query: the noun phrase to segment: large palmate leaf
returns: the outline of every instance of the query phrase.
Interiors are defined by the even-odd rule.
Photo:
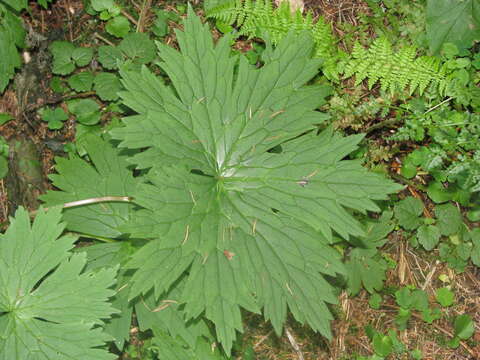
[[[86,262],[86,256],[78,254],[70,256],[69,252],[76,238],[69,236],[59,237],[63,231],[65,224],[59,223],[61,215],[59,208],[50,209],[46,214],[41,208],[35,220],[31,226],[28,212],[20,208],[6,233],[0,236],[0,360],[20,359],[37,360],[86,360],[115,359],[115,356],[97,347],[103,345],[108,338],[98,326],[115,311],[107,301],[115,292],[109,289],[115,282],[116,269],[109,268],[94,273],[82,271]]]
[[[135,306],[135,310],[140,330],[144,331],[153,330],[155,337],[154,341],[158,346],[159,357],[166,360],[175,359],[187,360],[208,359],[225,359],[225,357],[215,346],[215,341],[209,328],[204,318],[190,320],[185,316],[184,305],[179,301],[181,297],[185,284],[185,279],[182,278],[171,291],[164,293],[157,301],[152,291],[138,299]]]
[[[96,136],[85,136],[82,144],[91,160],[92,165],[77,157],[69,159],[57,158],[56,170],[60,173],[49,176],[53,184],[62,191],[50,191],[40,197],[48,206],[62,204],[73,201],[112,196],[130,196],[135,186],[135,181],[126,161],[126,156],[120,155],[118,150],[110,144]],[[122,234],[118,229],[120,225],[124,224],[128,218],[132,207],[130,203],[112,202],[103,202],[93,205],[70,208],[65,210],[64,217],[69,230],[101,237],[117,237]]]
[[[316,110],[330,90],[324,86],[304,86],[317,72],[319,63],[311,59],[312,41],[306,33],[297,37],[291,34],[273,50],[266,50],[264,65],[258,70],[241,57],[237,67],[237,59],[231,56],[229,36],[214,45],[209,28],[190,12],[184,31],[176,33],[181,51],[159,44],[161,66],[172,82],[168,86],[144,67],[140,74],[123,70],[122,77],[126,92],[120,94],[126,104],[139,114],[125,119],[126,126],[113,130],[112,135],[122,141],[120,146],[144,150],[131,159],[140,168],[149,169],[134,194],[135,202],[143,207],[123,229],[135,237],[156,238],[134,254],[129,266],[137,270],[132,279],[131,297],[147,293],[153,286],[158,297],[189,269],[182,297],[188,319],[203,314],[215,324],[217,336],[228,354],[235,336],[235,330],[242,331],[240,307],[257,312],[261,309],[280,334],[288,307],[298,321],[305,322],[326,336],[330,336],[328,303],[336,303],[334,289],[321,274],[333,276],[344,271],[339,254],[328,245],[334,231],[346,239],[351,235],[363,235],[362,228],[348,209],[364,212],[379,210],[373,200],[382,199],[400,187],[376,175],[368,173],[357,161],[341,160],[356,148],[361,136],[342,138],[328,130],[317,136],[314,127],[329,117]]]

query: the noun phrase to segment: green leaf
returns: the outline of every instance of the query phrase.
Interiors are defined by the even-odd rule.
[[[472,240],[473,247],[471,255],[471,259],[474,265],[479,266],[480,268],[480,228],[475,228],[470,232],[470,236]]]
[[[9,11],[0,3],[0,94],[4,91],[10,80],[13,78],[15,70],[21,66],[21,58],[16,47],[23,47],[24,45],[25,31],[22,25],[21,19]],[[25,6],[21,5],[21,9]],[[19,2],[15,3],[19,5]]]
[[[442,183],[437,181],[433,181],[428,185],[427,192],[427,193],[430,199],[436,203],[443,203],[452,200],[454,194],[448,189],[444,187]]]
[[[119,48],[127,57],[140,64],[146,64],[151,62],[155,57],[155,45],[153,41],[149,39],[148,35],[144,33],[130,33],[119,43]]]
[[[423,246],[425,250],[429,251],[435,248],[439,241],[441,236],[440,231],[437,226],[431,225],[422,225],[418,230],[417,234],[419,242]]]
[[[382,289],[385,278],[385,273],[388,267],[386,262],[379,254],[376,248],[382,246],[385,242],[385,238],[393,229],[394,225],[391,220],[392,212],[384,212],[379,222],[369,222],[366,227],[366,232],[365,237],[357,239],[361,242],[350,252],[349,259],[346,263],[347,273],[347,284],[350,295],[356,295],[360,291],[362,284],[368,292],[373,293]]]
[[[428,0],[426,13],[427,19],[426,25],[427,37],[430,49],[433,53],[437,53],[441,48],[444,43],[449,42],[453,43],[462,49],[468,48],[473,45],[473,41],[480,39],[480,0]]]
[[[103,269],[97,272],[82,272],[86,262],[86,256],[79,254],[70,256],[70,251],[76,238],[69,235],[60,237],[65,226],[60,222],[61,210],[58,206],[45,213],[41,208],[34,222],[30,224],[29,213],[22,208],[18,210],[6,233],[0,237],[0,310],[3,314],[0,318],[0,359],[46,359],[57,360],[113,359],[117,357],[100,348],[109,338],[98,326],[115,311],[107,301],[115,292],[108,288],[115,283],[116,269]]]
[[[423,208],[423,204],[421,200],[417,198],[412,197],[408,197],[400,201],[395,204],[394,209],[395,215],[398,220],[400,225],[404,228],[408,230],[412,230],[418,228],[422,223],[422,222],[419,216],[422,214]]]
[[[159,355],[162,360],[195,360],[199,359],[206,360],[216,360],[227,359],[214,345],[213,343],[208,343],[204,338],[198,338],[194,347],[189,347],[185,346],[185,342],[180,339],[172,337],[160,329],[154,328],[154,334],[153,343],[156,347]]]
[[[218,350],[213,352],[211,344],[215,341],[207,323],[203,318],[194,319],[187,322],[184,307],[181,303],[181,296],[185,286],[185,278],[178,282],[176,287],[161,296],[156,301],[153,291],[150,292],[135,304],[135,311],[139,325],[139,327],[142,331],[153,330],[156,337],[155,342],[162,345],[159,350],[159,354],[162,359],[176,359],[180,360],[189,359],[193,360],[200,359],[223,359]],[[199,351],[205,354],[198,354]],[[205,347],[209,351],[204,351]]]
[[[133,195],[137,204],[142,207],[123,229],[135,237],[155,238],[134,254],[129,266],[136,270],[132,279],[131,298],[154,289],[156,296],[162,294],[188,269],[186,284],[181,298],[188,320],[203,314],[214,323],[218,339],[229,354],[237,331],[242,331],[241,308],[255,312],[262,310],[279,335],[289,309],[297,320],[330,337],[330,314],[326,304],[337,302],[333,288],[322,275],[334,276],[344,272],[339,253],[329,246],[334,231],[344,238],[364,235],[363,228],[349,211],[367,212],[380,210],[373,200],[387,199],[387,194],[402,188],[379,175],[370,173],[356,161],[342,159],[357,148],[362,136],[340,137],[329,128],[318,136],[313,131],[301,136],[329,117],[315,110],[324,103],[330,87],[304,85],[318,73],[319,61],[309,59],[314,45],[307,33],[295,38],[292,34],[266,57],[265,65],[259,69],[252,67],[243,56],[238,64],[230,49],[231,36],[224,37],[214,46],[210,30],[190,10],[184,32],[176,32],[180,51],[159,43],[161,65],[171,81],[168,86],[145,67],[139,73],[125,70],[121,72],[126,91],[121,93],[124,103],[139,114],[125,119],[126,126],[112,131],[112,137],[121,140],[121,147],[144,150],[133,156],[132,161],[140,169],[148,169]],[[281,153],[268,150],[281,145]]]
[[[61,75],[67,75],[71,73],[75,69],[75,65],[71,57],[71,56],[75,49],[74,45],[72,43],[65,41],[53,41],[49,46],[49,48],[52,53],[53,57],[53,67],[52,69],[53,73]]]
[[[406,157],[402,165],[401,169],[401,173],[405,178],[409,179],[415,177],[417,173],[417,168],[416,166],[409,157]]]
[[[378,293],[375,293],[371,295],[369,301],[369,305],[372,309],[376,309],[376,310],[380,309],[382,298]]]
[[[128,167],[125,156],[119,155],[117,150],[97,136],[87,136],[83,144],[93,164],[76,157],[70,159],[56,158],[56,169],[59,174],[54,174],[49,176],[53,183],[61,191],[49,191],[40,197],[48,206],[79,200],[109,196],[130,196],[135,186],[135,181]],[[127,221],[132,207],[130,203],[112,202],[104,202],[95,205],[70,208],[64,211],[64,219],[69,230],[102,237],[113,238],[122,235],[118,228]]]
[[[118,93],[122,88],[119,78],[115,74],[103,72],[96,75],[94,82],[94,89],[100,98],[105,101],[112,101],[118,99]]]
[[[91,61],[93,57],[93,49],[91,48],[83,47],[79,47],[74,50],[71,55],[73,61],[75,61],[76,65],[79,67],[87,66]]]
[[[5,0],[2,2],[8,5],[12,8],[18,12],[19,11],[23,9],[27,8],[28,4],[29,3],[25,0]]]
[[[454,335],[460,339],[464,340],[468,339],[472,336],[475,331],[475,327],[471,317],[467,314],[463,314],[456,317],[454,323]]]
[[[429,303],[428,301],[428,297],[427,293],[423,290],[419,289],[416,289],[412,291],[412,308],[418,311],[423,311],[428,308]]]
[[[168,33],[168,20],[169,18],[168,13],[169,12],[160,10],[155,12],[156,14],[156,18],[151,29],[153,29],[152,30],[156,36],[161,37],[166,36]]]
[[[98,48],[98,59],[104,68],[111,70],[117,68],[117,61],[123,61],[123,56],[121,51],[118,47],[110,46],[102,46]]]
[[[412,310],[401,307],[398,311],[398,312],[395,318],[395,322],[399,330],[405,330],[412,315]]]
[[[104,10],[108,10],[113,8],[115,6],[115,2],[112,0],[92,0],[91,3],[92,6],[95,11],[100,12]]]
[[[3,125],[11,120],[12,120],[15,118],[9,114],[5,113],[0,113],[0,126]]]
[[[412,294],[409,288],[405,287],[402,287],[402,288],[396,291],[395,294],[396,301],[398,305],[402,308],[406,309],[410,309],[412,306],[413,301]]]
[[[442,288],[437,289],[435,295],[437,301],[441,306],[446,307],[453,305],[454,301],[454,293],[447,288],[446,287],[442,287]]]
[[[122,350],[125,342],[129,340],[133,308],[133,304],[127,300],[128,292],[127,285],[130,278],[128,270],[121,270],[117,276],[117,285],[115,289],[115,295],[111,299],[111,303],[114,308],[119,310],[119,313],[113,315],[110,319],[106,320],[104,331],[113,337],[115,344],[119,350]],[[87,264],[85,268],[86,271],[94,270],[98,271],[106,267],[115,267],[120,265],[124,265],[134,251],[130,243],[126,242],[118,242],[114,243],[105,243],[79,248],[79,251],[87,253]]]
[[[435,308],[431,309],[432,308],[428,308],[422,311],[422,320],[430,324],[434,321],[441,318],[442,317],[442,313],[440,309],[439,308]]]
[[[94,100],[90,99],[75,99],[67,102],[68,109],[71,113],[75,115],[78,122],[84,125],[95,125],[100,121],[101,115],[99,111],[100,107]]]
[[[468,220],[472,222],[476,222],[480,221],[480,207],[477,206],[467,212],[467,216]]]
[[[88,71],[84,71],[71,76],[68,80],[68,83],[71,88],[77,92],[81,92],[90,91],[92,86],[94,77],[92,73]]]
[[[372,343],[373,348],[376,354],[383,357],[386,357],[392,353],[393,349],[393,344],[392,339],[388,336],[378,333],[374,336]]]
[[[8,162],[6,158],[2,156],[0,156],[0,179],[3,179],[8,173],[9,169]]]
[[[117,37],[119,38],[123,38],[129,33],[130,29],[130,23],[128,19],[123,16],[115,16],[114,18],[108,21],[105,27],[106,31],[112,35]]]
[[[63,122],[67,120],[68,119],[68,115],[66,114],[62,108],[58,107],[53,110],[48,108],[44,108],[40,110],[40,114],[43,121],[48,122],[48,125],[49,129],[55,130],[60,129],[63,127]]]
[[[437,223],[438,228],[441,234],[447,236],[459,233],[461,231],[463,224],[463,219],[461,214],[458,208],[453,205],[449,203],[442,205],[438,205],[435,209],[435,214],[438,220]]]

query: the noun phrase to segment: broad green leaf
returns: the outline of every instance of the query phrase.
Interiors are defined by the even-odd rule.
[[[376,354],[380,356],[385,357],[391,354],[393,350],[393,344],[392,340],[389,336],[378,333],[374,336],[372,343],[373,348]]]
[[[74,49],[71,55],[72,59],[75,61],[76,65],[80,67],[87,66],[91,61],[94,53],[92,48],[82,47],[81,47]]]
[[[71,88],[77,92],[81,92],[90,91],[92,87],[94,76],[91,72],[87,71],[84,71],[71,76],[68,80],[68,83]]]
[[[3,93],[10,80],[13,78],[15,70],[21,66],[21,59],[17,49],[17,47],[23,47],[24,45],[25,31],[22,25],[21,19],[9,11],[0,3],[0,93]],[[17,7],[24,8],[23,2],[17,2]]]
[[[464,340],[468,339],[472,336],[475,331],[474,321],[473,323],[471,316],[467,314],[463,314],[456,317],[454,323],[454,335],[460,339]]]
[[[437,53],[441,48],[444,43],[449,42],[453,43],[459,47],[464,49],[472,46],[474,40],[480,40],[480,0],[428,0],[426,13],[427,21],[427,39],[429,43],[430,49],[433,53]]]
[[[84,125],[95,125],[100,121],[101,115],[100,110],[99,112],[100,106],[94,100],[90,99],[75,99],[67,102],[68,109],[71,113],[75,115],[78,122]],[[77,141],[79,137],[78,130],[77,130]]]
[[[116,312],[107,301],[114,293],[110,288],[115,282],[116,270],[105,268],[95,273],[82,271],[86,262],[86,256],[79,254],[71,255],[69,251],[77,238],[70,235],[61,236],[65,225],[60,223],[61,209],[56,207],[45,213],[41,208],[34,222],[30,224],[29,213],[22,208],[18,210],[6,233],[0,236],[0,322],[0,359],[5,360],[16,359],[49,360],[86,360],[115,359],[115,356],[100,348],[109,338],[98,325],[102,325],[104,320]]]
[[[96,75],[94,82],[94,89],[100,98],[105,101],[112,101],[118,99],[118,92],[123,89],[119,79],[115,74],[103,72]]]
[[[441,236],[439,229],[433,225],[422,225],[418,230],[417,234],[419,242],[423,246],[425,250],[429,251],[435,248],[439,241]]]
[[[128,167],[125,156],[119,155],[117,150],[97,136],[86,136],[83,144],[93,164],[89,164],[80,158],[74,157],[70,159],[57,158],[56,170],[59,174],[50,175],[53,185],[62,191],[50,191],[40,197],[48,206],[79,200],[109,196],[130,196],[135,186],[135,181]],[[70,208],[64,211],[64,218],[69,230],[101,237],[117,237],[122,234],[118,229],[128,218],[132,207],[130,203],[112,202],[103,202],[95,205]]]
[[[92,0],[91,3],[94,10],[100,12],[104,10],[108,10],[114,8],[115,6],[115,2],[112,0]]]
[[[123,60],[122,51],[118,47],[110,46],[102,46],[98,48],[98,59],[104,68],[109,70],[117,68],[117,62]]]
[[[379,293],[375,293],[371,295],[369,301],[369,306],[373,309],[377,310],[380,309],[381,304],[383,300],[381,295],[377,294]]]
[[[420,226],[422,222],[420,216],[423,210],[423,204],[421,200],[417,198],[412,197],[408,197],[402,200],[401,200],[395,204],[394,209],[395,215],[398,220],[400,225],[407,230],[411,230],[415,229]]]
[[[452,200],[453,196],[453,194],[451,190],[444,187],[442,183],[437,181],[431,181],[427,189],[427,193],[430,199],[436,203],[443,203]]]
[[[443,287],[436,290],[435,295],[437,301],[441,306],[446,307],[453,305],[454,301],[454,293],[447,288]]]
[[[428,300],[428,296],[426,292],[420,289],[416,289],[412,291],[412,308],[418,311],[423,311],[427,309],[429,304]]]
[[[214,46],[210,30],[190,10],[184,32],[176,32],[180,51],[159,43],[161,65],[171,82],[168,86],[145,67],[139,73],[125,70],[121,72],[126,91],[121,94],[124,103],[139,114],[125,119],[126,126],[112,131],[112,136],[122,141],[119,146],[144,150],[131,158],[138,168],[149,169],[132,196],[141,208],[123,229],[135,237],[155,238],[136,253],[128,266],[137,269],[132,279],[131,298],[154,289],[156,296],[161,296],[188,269],[186,284],[181,298],[188,319],[204,314],[215,326],[217,336],[228,355],[237,332],[242,330],[241,308],[256,312],[261,310],[280,335],[288,308],[297,320],[330,337],[330,313],[326,305],[337,301],[333,288],[321,274],[333,276],[344,272],[339,253],[329,246],[334,231],[345,239],[365,233],[351,212],[379,211],[374,200],[386,199],[387,194],[399,190],[399,186],[363,168],[358,161],[343,160],[361,142],[362,136],[341,137],[329,129],[317,136],[313,130],[328,117],[317,110],[331,90],[324,86],[304,86],[318,73],[319,61],[310,59],[313,45],[308,33],[296,37],[292,34],[271,53],[261,69],[254,68],[243,56],[238,64],[230,49],[231,37],[224,37]]]
[[[409,288],[405,287],[402,287],[402,288],[396,291],[395,294],[396,301],[398,305],[402,308],[406,309],[410,309],[412,307],[413,301],[412,294]]]
[[[142,64],[146,64],[151,62],[155,57],[155,45],[153,41],[149,39],[148,35],[144,33],[130,33],[121,41],[118,47],[127,57],[135,62]]]
[[[49,46],[49,48],[52,53],[53,57],[53,73],[61,75],[67,75],[71,73],[75,69],[75,65],[71,57],[75,49],[74,45],[72,43],[65,41],[53,41]]]
[[[105,27],[106,31],[112,35],[119,38],[123,38],[124,37],[129,33],[130,29],[130,23],[128,19],[123,16],[115,16],[115,17],[108,21]]]
[[[438,228],[441,234],[447,236],[458,233],[462,230],[463,222],[462,216],[458,208],[450,203],[442,205],[438,205],[435,209],[435,214],[438,220],[437,223]]]
[[[0,113],[0,126],[3,125],[11,120],[15,119],[14,118],[13,116],[7,113]]]

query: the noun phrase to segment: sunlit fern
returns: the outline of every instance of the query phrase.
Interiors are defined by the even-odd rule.
[[[250,38],[257,37],[263,37],[265,33],[275,45],[291,30],[298,32],[305,30],[310,31],[315,43],[315,57],[322,58],[324,62],[322,70],[327,77],[333,80],[338,79],[337,62],[337,47],[331,30],[331,26],[321,17],[314,21],[312,12],[308,12],[304,17],[299,9],[294,13],[291,12],[288,2],[282,2],[279,7],[273,7],[271,0],[258,0],[254,2],[251,0],[232,0],[221,4],[208,10],[206,16],[230,25],[236,24],[239,29],[239,34]]]
[[[417,90],[421,95],[429,86],[434,90],[441,94],[445,93],[447,84],[446,77],[446,71],[440,60],[434,57],[428,56],[416,57],[417,48],[410,46],[405,47],[394,53],[391,43],[385,38],[379,38],[367,49],[356,43],[353,49],[350,60],[346,66],[344,76],[346,78],[356,75],[355,85],[360,84],[364,79],[368,78],[368,86],[371,89],[375,83],[380,82],[382,89],[391,92],[402,91],[408,87],[411,95]]]

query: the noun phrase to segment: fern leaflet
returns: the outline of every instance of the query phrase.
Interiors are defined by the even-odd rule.
[[[356,43],[352,52],[352,58],[348,63],[345,69],[344,79],[356,75],[355,85],[360,84],[364,79],[368,78],[368,85],[370,89],[379,81],[383,90],[392,92],[401,91],[408,87],[411,94],[418,90],[421,95],[429,85],[441,94],[445,93],[447,84],[446,77],[446,71],[439,59],[434,57],[424,56],[416,58],[416,48],[409,46],[403,48],[397,52],[394,52],[390,43],[386,38],[378,38],[371,46],[368,50]]]
[[[338,58],[335,41],[329,24],[321,17],[315,22],[313,18],[313,14],[310,12],[304,17],[298,9],[293,15],[288,2],[282,2],[278,8],[274,8],[270,0],[258,0],[254,2],[251,0],[232,0],[212,8],[207,11],[207,17],[215,19],[230,25],[236,24],[240,28],[239,34],[250,38],[255,37],[263,37],[265,32],[273,44],[278,44],[286,35],[291,30],[297,33],[301,31],[307,31],[312,35],[315,45],[314,53],[316,57],[323,59],[323,72],[330,79],[338,79],[338,73],[336,64]]]

